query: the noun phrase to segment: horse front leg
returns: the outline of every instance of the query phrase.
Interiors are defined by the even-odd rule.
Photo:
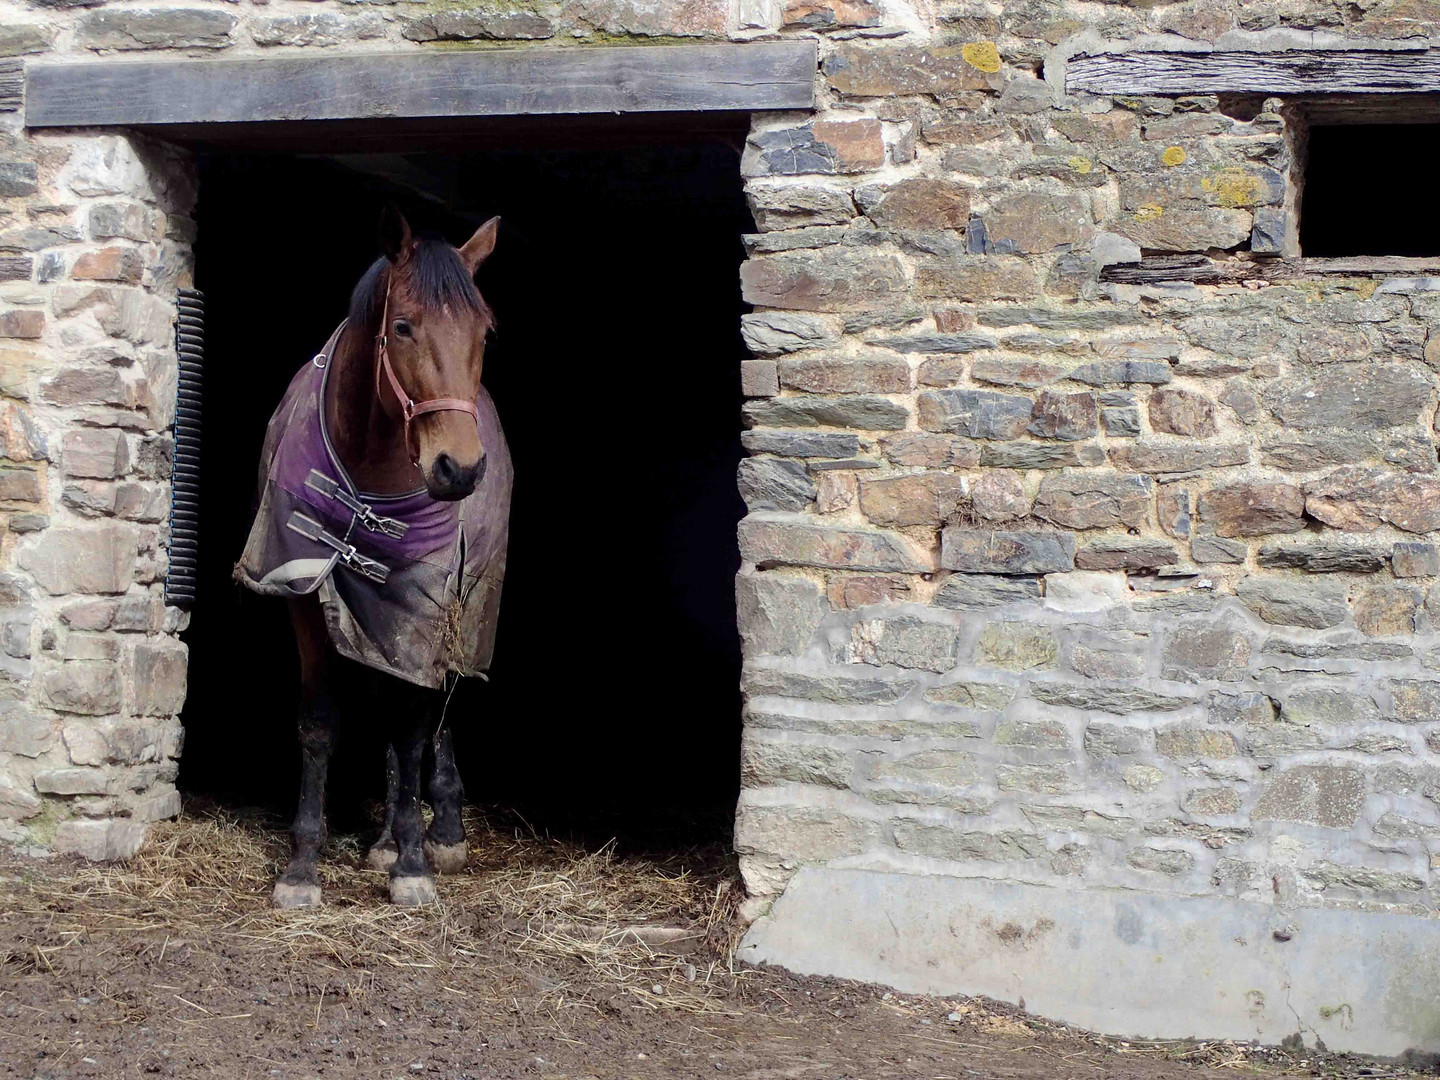
[[[379,835],[367,852],[367,863],[373,871],[388,872],[399,854],[393,831],[399,791],[399,766],[394,744],[386,744],[386,801],[384,821]]]
[[[428,787],[429,801],[433,811],[433,819],[424,843],[425,851],[434,870],[441,874],[454,874],[463,869],[467,861],[468,851],[462,814],[465,797],[463,785],[456,765],[450,728],[444,727],[433,745],[433,760]]]
[[[400,711],[396,719],[393,743],[397,764],[398,787],[393,828],[393,834],[398,850],[397,857],[390,870],[389,892],[392,903],[402,906],[417,906],[435,902],[437,898],[433,874],[428,864],[423,847],[424,825],[420,807],[421,777],[425,746],[429,733],[428,718],[424,709],[413,708]]]
[[[317,858],[328,837],[325,813],[325,793],[329,762],[338,737],[339,713],[332,691],[328,658],[328,639],[318,601],[310,597],[290,602],[290,613],[301,660],[301,698],[297,722],[302,764],[299,800],[293,828],[292,858],[272,891],[272,905],[277,908],[317,907],[323,901],[317,871]]]

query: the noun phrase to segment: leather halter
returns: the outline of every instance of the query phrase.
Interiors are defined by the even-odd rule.
[[[475,402],[448,397],[436,398],[417,403],[405,392],[394,371],[388,354],[388,309],[395,272],[387,269],[387,286],[380,330],[376,340],[377,356],[375,378],[375,394],[378,401],[381,395],[380,380],[382,371],[402,409],[404,424],[404,442],[413,465],[419,466],[418,448],[412,449],[410,434],[412,419],[423,414],[445,411],[455,411],[467,413],[475,420],[478,428],[479,418]]]

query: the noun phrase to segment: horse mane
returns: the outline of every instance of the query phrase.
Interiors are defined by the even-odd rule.
[[[418,237],[406,266],[408,289],[422,305],[428,308],[439,308],[448,305],[470,310],[479,317],[487,330],[496,326],[493,312],[480,294],[470,273],[453,246],[439,236],[423,235]],[[366,338],[379,334],[388,277],[386,270],[390,261],[382,255],[367,270],[357,283],[351,295],[348,318],[350,325],[364,328]]]

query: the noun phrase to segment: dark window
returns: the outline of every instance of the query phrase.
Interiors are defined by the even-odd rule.
[[[1440,162],[1440,125],[1430,124],[1314,126],[1310,130],[1300,214],[1300,243],[1302,254],[1309,257],[1372,256],[1440,256],[1440,199],[1436,196],[1437,166]]]

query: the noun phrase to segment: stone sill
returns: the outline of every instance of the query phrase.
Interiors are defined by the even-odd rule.
[[[1387,291],[1423,291],[1440,290],[1440,257],[1363,256],[1332,258],[1285,258],[1241,253],[1229,259],[1219,260],[1203,255],[1169,255],[1147,256],[1138,263],[1108,266],[1102,271],[1101,280],[1118,284],[1140,285],[1185,282],[1195,284],[1229,284],[1250,280],[1274,282],[1313,279],[1334,276],[1359,276],[1392,278]]]

